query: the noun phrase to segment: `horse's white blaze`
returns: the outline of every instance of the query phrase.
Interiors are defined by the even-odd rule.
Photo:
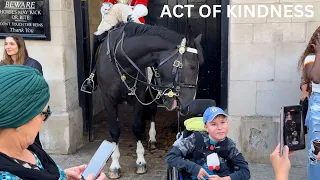
[[[147,77],[149,82],[151,82],[153,74],[151,67],[147,67]]]
[[[150,141],[152,142],[156,142],[156,140],[155,135],[156,137],[155,123],[153,122],[151,122],[149,133]]]
[[[193,98],[193,100],[196,98],[197,92],[196,90]],[[196,85],[198,81],[198,77],[199,73],[198,72],[196,79],[196,83],[195,83]],[[198,64],[198,71],[199,69],[199,62]]]
[[[137,155],[137,159],[136,164],[146,164],[146,162],[144,156],[144,148],[141,142],[142,141],[138,141],[137,143],[137,147],[136,151]]]
[[[198,53],[197,49],[193,48],[187,47],[186,51],[191,53],[198,54]]]
[[[121,168],[119,162],[120,154],[118,145],[116,145],[116,147],[111,157],[112,158],[112,162],[110,166],[110,169],[119,169]],[[117,144],[115,143],[113,142],[113,144]]]

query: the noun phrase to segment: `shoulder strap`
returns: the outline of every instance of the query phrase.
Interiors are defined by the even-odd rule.
[[[215,149],[217,153],[219,156],[220,157],[224,158],[224,159],[228,160],[230,159],[229,155],[229,151],[231,147],[232,149],[231,145],[229,148],[229,139],[227,138],[221,142],[218,143],[216,148]]]
[[[194,131],[195,139],[195,145],[194,158],[196,159],[200,159],[203,155],[205,147],[204,139],[202,135],[199,131]]]

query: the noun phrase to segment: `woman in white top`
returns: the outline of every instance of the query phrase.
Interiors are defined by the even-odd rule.
[[[308,111],[306,119],[306,125],[308,128],[308,173],[308,180],[314,180],[319,178],[320,174],[320,113],[320,83],[319,85],[320,79],[320,27],[318,27],[312,36],[310,41],[307,46],[299,62],[299,68],[301,68],[306,79],[310,82],[311,86],[311,95],[309,99],[309,104]]]

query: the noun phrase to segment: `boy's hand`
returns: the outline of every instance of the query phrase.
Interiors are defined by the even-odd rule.
[[[210,175],[209,178],[209,180],[231,180],[230,177],[231,176],[224,177],[222,178],[217,175]]]
[[[222,178],[221,178],[217,175],[211,175],[210,177],[209,175],[209,180],[222,180]]]
[[[202,168],[201,168],[197,176],[198,180],[205,180],[204,176],[209,177],[209,174]]]

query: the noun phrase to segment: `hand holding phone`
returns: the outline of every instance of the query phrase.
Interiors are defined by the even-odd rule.
[[[88,180],[106,180],[107,179],[105,174],[102,172],[101,172],[96,179],[95,179],[93,174],[91,174],[85,179]]]
[[[283,146],[286,145],[289,147],[289,151],[293,151],[305,149],[305,139],[304,126],[302,116],[302,106],[300,105],[296,105],[292,106],[289,106],[281,107],[280,120],[280,153],[282,154],[283,150]]]
[[[275,173],[276,179],[277,180],[279,180],[288,179],[289,175],[290,167],[291,169],[291,164],[289,159],[290,155],[288,146],[284,146],[283,149],[283,154],[281,154],[280,149],[280,144],[278,144],[278,145],[275,149],[271,154],[270,156],[270,160],[272,164]]]
[[[115,149],[116,145],[112,143],[105,140],[101,143],[101,144],[98,149],[93,156],[90,161],[86,168],[82,174],[82,178],[89,178],[89,180],[91,180],[90,177],[93,176],[93,179],[99,178],[97,180],[103,179],[106,176],[102,173],[101,175],[101,171],[107,161]]]

